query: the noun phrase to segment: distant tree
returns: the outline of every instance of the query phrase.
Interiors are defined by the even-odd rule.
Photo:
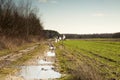
[[[120,32],[116,33],[114,33],[113,36],[113,38],[120,38]]]
[[[106,33],[102,34],[65,34],[67,39],[75,39],[88,38],[112,38],[113,34],[111,33],[108,34]]]
[[[51,30],[44,30],[45,37],[48,38],[54,38],[59,36],[60,35],[57,31]]]

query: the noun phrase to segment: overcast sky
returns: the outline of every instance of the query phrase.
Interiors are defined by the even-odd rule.
[[[40,12],[38,15],[39,16],[41,16],[41,19],[43,23],[45,29],[49,29],[56,30],[61,33],[75,33],[80,34],[97,33],[107,33],[116,32],[120,32],[120,0],[35,0],[34,5],[37,6]]]

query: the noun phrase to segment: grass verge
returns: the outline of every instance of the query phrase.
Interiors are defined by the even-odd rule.
[[[88,64],[86,64],[86,62],[82,60],[82,57],[77,55],[75,54],[77,54],[74,50],[70,50],[67,46],[62,46],[61,43],[60,43],[56,45],[57,49],[56,51],[57,55],[57,56],[59,67],[58,67],[61,73],[66,75],[59,80],[103,80],[103,78],[102,78],[94,67]]]

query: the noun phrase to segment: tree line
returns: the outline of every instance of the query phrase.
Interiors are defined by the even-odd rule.
[[[89,38],[120,38],[120,32],[116,32],[118,33],[110,33],[96,34],[63,34],[65,35],[67,39],[76,39]]]
[[[43,27],[41,21],[37,16],[37,12],[36,14],[37,11],[35,11],[36,9],[31,6],[32,3],[28,0],[18,0],[21,1],[16,3],[15,0],[0,0],[0,35],[3,35],[15,37],[27,37],[31,35],[41,35],[42,33]]]

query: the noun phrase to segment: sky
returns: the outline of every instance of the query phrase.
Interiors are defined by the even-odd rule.
[[[34,0],[34,6],[36,6],[37,7],[39,11],[38,15],[42,21],[43,23],[44,29],[56,30],[57,31],[60,33],[66,33],[81,34],[85,34],[102,33],[109,33],[120,32],[120,0]]]

